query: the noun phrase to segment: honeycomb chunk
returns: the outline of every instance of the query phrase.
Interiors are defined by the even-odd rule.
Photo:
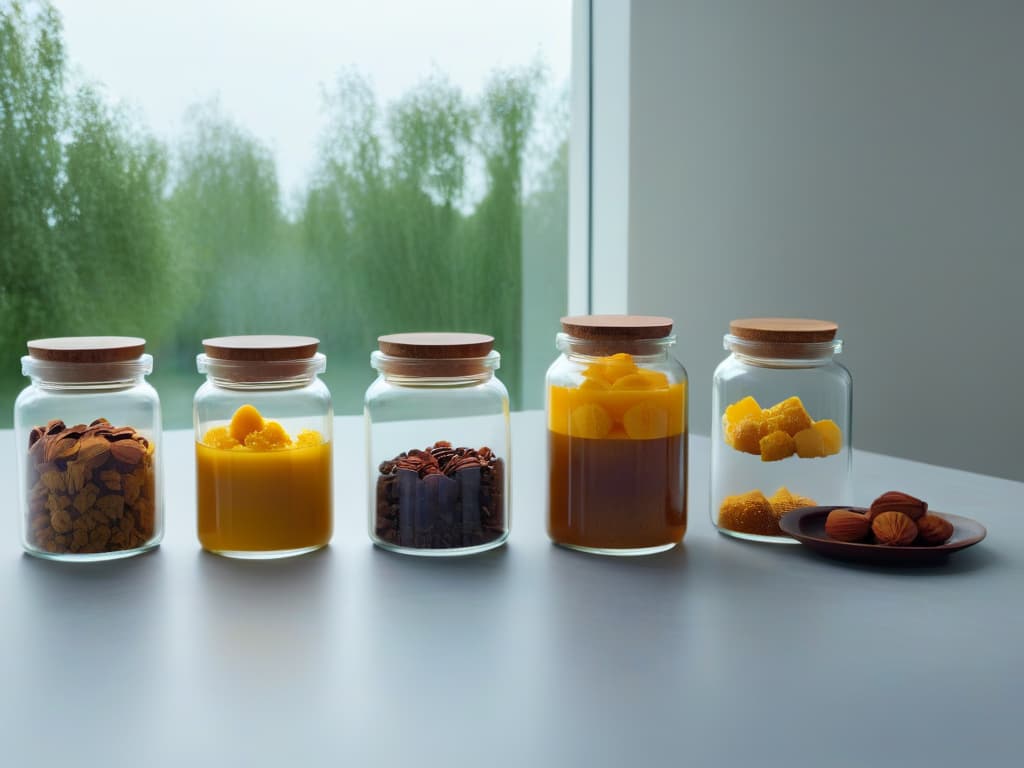
[[[254,432],[258,432],[264,428],[264,421],[260,413],[254,406],[246,404],[237,409],[232,417],[229,430],[231,436],[239,443],[244,443],[248,435]]]
[[[278,422],[271,421],[266,423],[262,430],[248,433],[244,442],[246,447],[257,450],[272,450],[291,447],[291,440],[288,434]]]
[[[295,443],[296,447],[312,447],[321,445],[323,441],[321,434],[314,430],[305,429],[299,432],[296,438]]]
[[[816,502],[811,498],[792,494],[785,486],[781,486],[770,498],[769,501],[776,517],[780,519],[782,515],[791,510],[809,506],[817,506]]]
[[[230,449],[240,445],[239,441],[234,438],[226,426],[222,426],[213,428],[207,431],[202,441],[210,447],[222,449]]]
[[[825,419],[813,423],[812,428],[822,436],[823,442],[824,455],[833,455],[840,452],[842,441],[842,434],[840,429],[833,420]]]
[[[797,455],[801,458],[813,458],[824,457],[826,454],[824,439],[821,432],[812,427],[800,431],[793,437],[796,448]]]
[[[763,430],[763,424],[760,418],[744,420],[730,429],[726,433],[726,441],[737,450],[754,455],[760,455],[761,451],[760,442]]]
[[[794,438],[784,431],[780,430],[772,432],[760,439],[759,444],[761,460],[765,462],[775,461],[784,459],[792,455],[796,449]]]
[[[752,396],[748,396],[725,408],[724,421],[725,425],[737,425],[744,420],[753,418],[760,419],[762,415],[762,408]]]
[[[718,518],[719,527],[738,532],[768,536],[780,536],[781,532],[771,504],[759,489],[748,493],[734,496],[728,496],[721,502]]]
[[[668,434],[668,411],[648,401],[641,401],[627,410],[623,417],[623,426],[628,437],[635,440],[665,438]]]
[[[812,427],[812,420],[804,407],[800,398],[794,396],[774,405],[765,412],[764,417],[767,424],[767,433],[782,431],[793,437],[799,431]]]
[[[569,428],[570,436],[593,439],[600,439],[605,437],[611,429],[613,424],[612,419],[605,409],[596,404],[588,403],[576,407],[570,412]]]

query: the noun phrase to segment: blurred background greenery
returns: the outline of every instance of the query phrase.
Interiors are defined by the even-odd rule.
[[[328,357],[327,381],[339,413],[357,413],[373,373],[367,360],[379,334],[410,330],[466,330],[493,334],[502,356],[501,377],[511,391],[514,408],[540,407],[540,383],[523,381],[524,328],[552,336],[566,303],[568,94],[556,93],[543,65],[492,71],[484,90],[473,98],[435,71],[394,102],[380,104],[367,77],[352,69],[341,72],[324,94],[324,124],[315,172],[296,201],[283,201],[273,152],[211,100],[188,108],[185,134],[173,143],[159,141],[133,114],[103,98],[102,87],[71,75],[59,15],[48,3],[0,0],[0,426],[11,426],[13,399],[25,384],[19,362],[29,338],[109,333],[144,336],[157,364],[151,381],[160,391],[168,427],[191,424],[191,396],[201,382],[194,362],[204,337],[244,333],[292,333],[318,336]],[[542,299],[524,308],[524,278]]]

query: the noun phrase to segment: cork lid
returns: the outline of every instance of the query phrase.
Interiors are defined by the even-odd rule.
[[[815,343],[833,341],[839,328],[835,322],[812,319],[798,318],[748,318],[732,320],[729,327],[732,335],[744,340],[756,342]]]
[[[219,360],[262,362],[305,360],[313,357],[317,351],[320,340],[314,337],[282,335],[240,335],[203,339],[204,351],[208,357]]]
[[[671,318],[659,316],[627,315],[583,315],[563,317],[560,322],[564,332],[576,338],[588,340],[637,340],[660,339],[670,334],[674,325]]]
[[[61,363],[81,363],[85,364],[126,362],[136,360],[145,352],[145,339],[134,337],[108,336],[82,336],[80,337],[62,337],[32,340],[27,343],[29,356],[36,360]]]
[[[486,334],[454,332],[414,332],[383,335],[378,338],[379,351],[372,356],[373,365],[386,373],[417,377],[439,377],[473,375],[485,372],[497,367],[498,354],[493,350],[494,338]]]

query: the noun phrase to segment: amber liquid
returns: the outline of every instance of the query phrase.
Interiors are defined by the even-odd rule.
[[[608,550],[645,549],[678,543],[682,540],[686,526],[686,433],[646,440],[579,438],[548,430],[549,478],[548,531],[552,541],[565,545]]]

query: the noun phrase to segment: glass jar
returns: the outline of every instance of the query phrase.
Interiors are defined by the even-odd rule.
[[[421,555],[467,555],[500,546],[509,536],[509,463],[510,451],[509,400],[506,388],[494,373],[501,361],[491,336],[467,333],[403,333],[378,337],[379,349],[371,354],[371,365],[379,374],[366,392],[364,404],[369,478],[369,536],[376,545],[396,552]]]
[[[800,507],[851,503],[851,378],[849,372],[832,358],[842,350],[835,323],[810,319],[758,318],[733,321],[723,343],[730,354],[714,372],[713,395],[710,510],[712,521],[720,532],[742,538],[772,542],[795,543],[779,530],[778,519],[787,511]]]
[[[332,460],[333,412],[330,391],[317,375],[326,370],[326,357],[317,351],[319,340],[300,336],[234,336],[203,340],[204,353],[197,355],[197,369],[208,377],[194,396],[198,539],[205,550],[229,557],[263,559],[300,555],[328,545],[333,531]]]
[[[59,560],[104,560],[140,554],[159,545],[163,535],[161,413],[158,395],[144,378],[152,371],[153,358],[144,352],[145,340],[131,337],[68,337],[28,341],[28,355],[22,358],[22,371],[32,382],[16,399],[14,417],[23,515],[22,544],[28,554]]]
[[[687,377],[683,366],[668,352],[675,342],[671,319],[662,317],[595,315],[563,318],[556,343],[562,355],[549,367],[546,378],[546,405],[548,425],[548,534],[555,543],[581,550],[605,554],[647,554],[672,548],[683,539],[687,521]]]

